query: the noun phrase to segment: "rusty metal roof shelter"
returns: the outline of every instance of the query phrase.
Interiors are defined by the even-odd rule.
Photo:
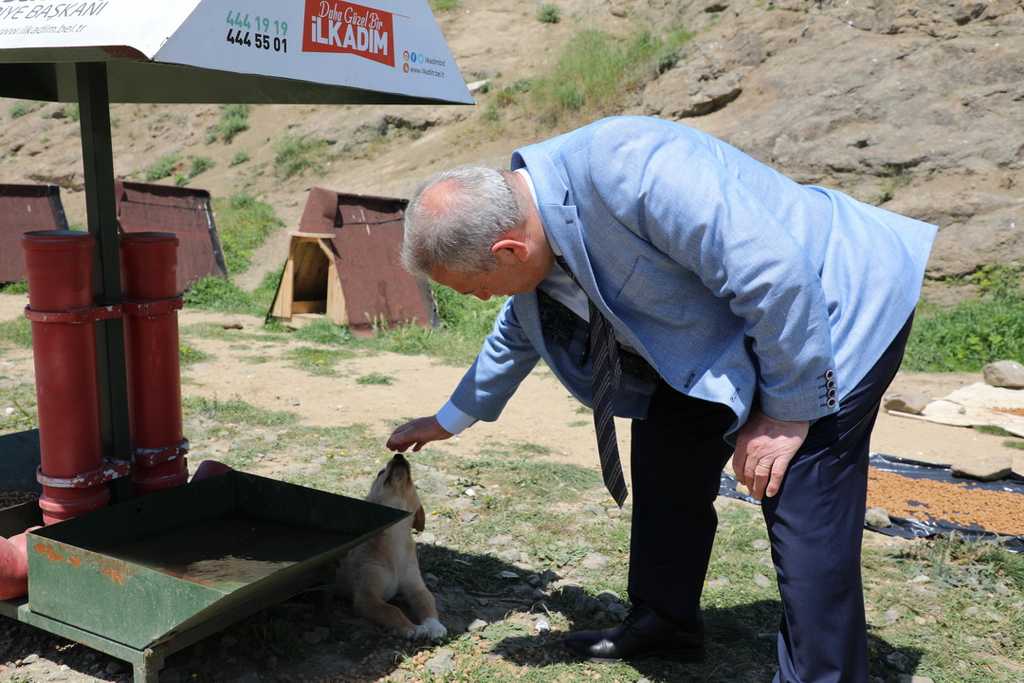
[[[52,4],[0,2],[0,97],[79,103],[88,228],[96,238],[95,303],[101,306],[120,303],[122,292],[109,102],[222,102],[319,104],[472,104],[472,99],[425,0],[267,0],[251,0],[231,6],[217,0],[148,3],[133,0]],[[174,567],[153,573],[133,559],[131,544],[168,532],[162,503],[175,502],[178,509],[208,508],[212,501],[227,501],[238,510],[290,510],[314,492],[267,485],[239,473],[223,481],[208,480],[156,493],[29,533],[29,592],[27,600],[0,601],[0,613],[133,663],[135,681],[156,681],[164,657],[259,609],[303,590],[314,580],[305,561],[224,592],[224,597],[197,596],[191,615],[179,613],[163,627],[152,628],[144,646],[120,621],[87,620],[94,611],[135,616],[151,628],[165,613],[177,580]],[[95,324],[102,446],[107,456],[128,461],[130,451],[123,322],[115,317]],[[35,440],[24,433],[0,439],[0,458],[33,470],[40,460]],[[22,505],[0,511],[0,530],[37,524],[38,509]],[[378,515],[356,516],[359,528],[345,530],[346,543],[394,523]],[[110,562],[128,571],[132,590],[112,591],[101,574]],[[37,556],[62,546],[82,552],[83,564],[49,561],[61,555]],[[135,530],[113,549],[103,529]],[[333,503],[326,500],[309,503],[328,516]],[[319,561],[342,548],[339,541],[313,559]],[[115,484],[113,497],[125,500]],[[232,513],[209,508],[209,515]]]
[[[115,183],[118,223],[124,232],[162,231],[174,233],[179,239],[177,277],[177,288],[179,292],[203,277],[212,275],[224,277],[228,274],[216,227],[210,194],[206,190],[165,185],[133,182],[118,179]]]
[[[68,226],[57,186],[48,185],[0,184],[0,283],[17,282],[25,279],[25,269],[20,242],[23,235],[27,232],[41,230],[67,230]]]
[[[429,285],[406,272],[399,261],[406,199],[347,194],[316,187],[310,190],[298,230],[291,233],[288,256],[268,317],[300,324],[319,317],[325,317],[358,333],[371,331],[374,326],[412,322],[428,328],[436,324],[436,312]]]

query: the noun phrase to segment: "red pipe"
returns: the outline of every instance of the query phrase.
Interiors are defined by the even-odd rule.
[[[21,533],[6,539],[0,536],[0,599],[5,600],[21,597],[27,593],[28,579],[27,542],[26,534],[39,528],[39,526],[34,526]]]
[[[106,505],[110,497],[106,483],[110,478],[104,470],[99,422],[98,394],[92,285],[94,238],[87,233],[67,231],[26,232],[23,241],[29,289],[29,308],[26,313],[32,322],[33,349],[36,380],[41,456],[40,476],[43,492],[39,502],[45,525],[71,518]]]
[[[178,240],[174,234],[147,232],[122,234],[121,247],[125,300],[123,304],[131,437],[134,449],[133,479],[137,493],[143,494],[184,484],[187,480],[187,442],[183,439],[177,309],[181,308],[181,298],[176,289],[177,252]]]

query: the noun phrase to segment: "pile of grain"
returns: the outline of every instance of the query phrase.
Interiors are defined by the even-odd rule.
[[[1024,535],[1024,495],[1014,493],[974,488],[959,484],[912,478],[871,468],[869,472],[868,497],[867,507],[880,507],[886,509],[890,515],[916,519],[923,522],[931,522],[942,520],[966,527],[980,527],[991,532],[1015,535]]]

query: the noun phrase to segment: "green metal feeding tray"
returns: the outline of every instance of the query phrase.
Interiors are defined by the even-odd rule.
[[[29,600],[0,603],[0,612],[133,663],[136,681],[156,681],[165,657],[269,605],[300,593],[311,586],[333,581],[335,560],[347,550],[407,516],[404,511],[244,473],[230,473],[120,503],[68,521],[39,529],[29,534]],[[27,504],[1,512],[3,517],[32,515]]]
[[[122,297],[109,102],[355,104],[470,104],[474,103],[425,0],[184,0],[167,3],[108,0],[59,3],[0,2],[0,97],[79,103],[88,228],[96,239],[94,290],[96,306],[120,303]],[[396,521],[402,514],[366,503],[238,473],[135,499],[115,480],[112,495],[120,503],[29,535],[29,599],[0,602],[0,613],[132,662],[136,681],[155,681],[163,658],[236,620],[304,590],[345,549]],[[122,321],[112,318],[96,323],[96,358],[103,456],[128,461],[131,452]],[[29,432],[0,438],[0,490],[24,490],[39,462],[38,435]],[[0,528],[7,536],[39,523],[38,506],[27,504],[0,511]]]

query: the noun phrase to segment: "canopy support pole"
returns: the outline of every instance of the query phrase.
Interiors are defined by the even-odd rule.
[[[120,244],[116,212],[107,73],[106,63],[76,63],[77,90],[80,108],[80,120],[88,226],[88,230],[96,239],[94,274],[94,291],[97,305],[120,303],[122,295],[120,267]],[[96,349],[102,444],[106,456],[120,460],[130,460],[128,404],[123,326],[121,318],[96,322]]]

